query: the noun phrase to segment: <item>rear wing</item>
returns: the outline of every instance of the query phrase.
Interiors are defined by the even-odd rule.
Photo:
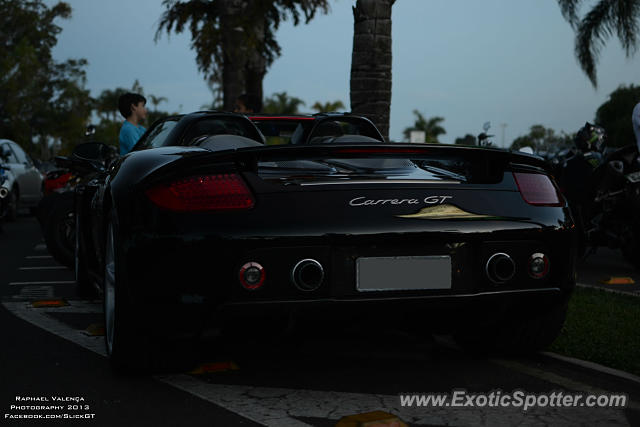
[[[185,160],[204,164],[214,162],[235,164],[236,168],[243,171],[257,171],[259,162],[305,160],[352,159],[386,158],[393,159],[408,159],[414,161],[422,161],[436,166],[441,163],[464,170],[468,183],[487,183],[501,181],[504,171],[510,168],[539,169],[548,172],[550,168],[545,161],[535,156],[498,149],[432,144],[345,144],[299,145],[265,146],[217,151]]]

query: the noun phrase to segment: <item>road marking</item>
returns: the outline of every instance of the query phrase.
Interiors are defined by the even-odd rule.
[[[557,385],[570,390],[584,392],[596,395],[602,395],[604,394],[611,395],[620,393],[595,387],[548,371],[511,360],[495,359],[489,359],[494,363],[512,370],[518,371],[527,375],[532,376]],[[640,410],[640,404],[629,401],[626,406],[636,410]]]
[[[42,267],[20,267],[19,270],[64,270],[68,268],[64,266],[44,266]]]
[[[50,259],[53,257],[50,255],[44,255],[40,256],[26,256],[25,259]]]
[[[64,323],[47,315],[45,310],[32,308],[29,303],[21,302],[2,302],[3,306],[17,317],[58,336],[96,353],[106,357],[106,351],[103,337],[86,335],[84,331],[80,330],[76,330]],[[86,313],[81,304],[79,307],[74,301],[69,301],[70,305],[65,307],[56,308],[51,310],[57,312],[73,312]]]
[[[186,374],[155,376],[156,380],[163,382],[263,425],[271,427],[305,427],[310,426],[295,417],[310,417],[337,421],[347,415],[381,410],[398,416],[410,425],[448,425],[475,426],[481,419],[484,425],[515,425],[535,421],[541,425],[578,425],[589,419],[589,425],[629,425],[623,411],[615,408],[561,407],[534,407],[523,413],[522,408],[462,407],[401,407],[398,395],[369,394],[251,386],[208,383]],[[49,310],[35,309],[25,302],[2,302],[3,306],[16,316],[26,321],[89,350],[106,357],[104,338],[88,336],[85,331],[78,330],[47,315],[47,311],[85,313],[89,311],[99,310],[99,304],[79,301],[69,301],[69,306]]]
[[[43,298],[53,298],[54,294],[52,286],[25,286],[20,289],[19,294],[14,296],[14,298],[40,299]]]
[[[42,243],[35,245],[34,250],[39,251],[43,251],[47,250],[47,248],[46,244]]]
[[[74,284],[77,282],[73,281],[31,281],[27,282],[10,282],[9,285],[12,286],[38,285],[51,285],[70,284]]]

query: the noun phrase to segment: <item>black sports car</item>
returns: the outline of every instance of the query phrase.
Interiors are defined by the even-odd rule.
[[[205,327],[256,326],[272,318],[297,319],[302,330],[308,318],[328,328],[339,327],[359,319],[374,319],[379,323],[402,322],[424,329],[452,332],[463,345],[476,349],[527,351],[543,348],[553,340],[563,324],[567,301],[575,281],[575,229],[568,208],[541,160],[526,155],[485,148],[418,144],[387,144],[344,135],[332,143],[264,146],[264,137],[247,117],[228,113],[201,112],[164,120],[149,129],[135,150],[109,166],[101,177],[78,189],[76,200],[78,235],[76,266],[78,283],[96,282],[103,288],[107,350],[115,367],[141,367],[161,361],[169,354],[170,344],[196,337]]]

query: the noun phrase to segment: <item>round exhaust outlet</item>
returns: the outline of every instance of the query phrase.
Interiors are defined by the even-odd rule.
[[[322,283],[324,276],[324,271],[321,264],[317,261],[313,259],[303,259],[296,264],[292,270],[291,276],[294,284],[298,289],[305,291],[313,291],[319,288]]]
[[[488,260],[485,267],[486,274],[490,281],[496,284],[504,284],[513,278],[515,274],[516,268],[515,262],[513,260],[507,253],[494,253]]]

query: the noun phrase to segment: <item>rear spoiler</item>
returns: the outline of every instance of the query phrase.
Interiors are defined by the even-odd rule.
[[[344,144],[289,145],[265,146],[216,151],[184,160],[204,165],[212,162],[221,163],[233,163],[241,171],[257,171],[259,161],[277,161],[364,158],[397,158],[417,160],[442,159],[459,159],[468,163],[470,167],[469,182],[493,182],[501,180],[504,172],[509,165],[527,168],[542,169],[548,173],[549,165],[540,158],[522,153],[511,152],[506,150],[480,147],[433,144],[402,144],[398,143],[376,144]]]

